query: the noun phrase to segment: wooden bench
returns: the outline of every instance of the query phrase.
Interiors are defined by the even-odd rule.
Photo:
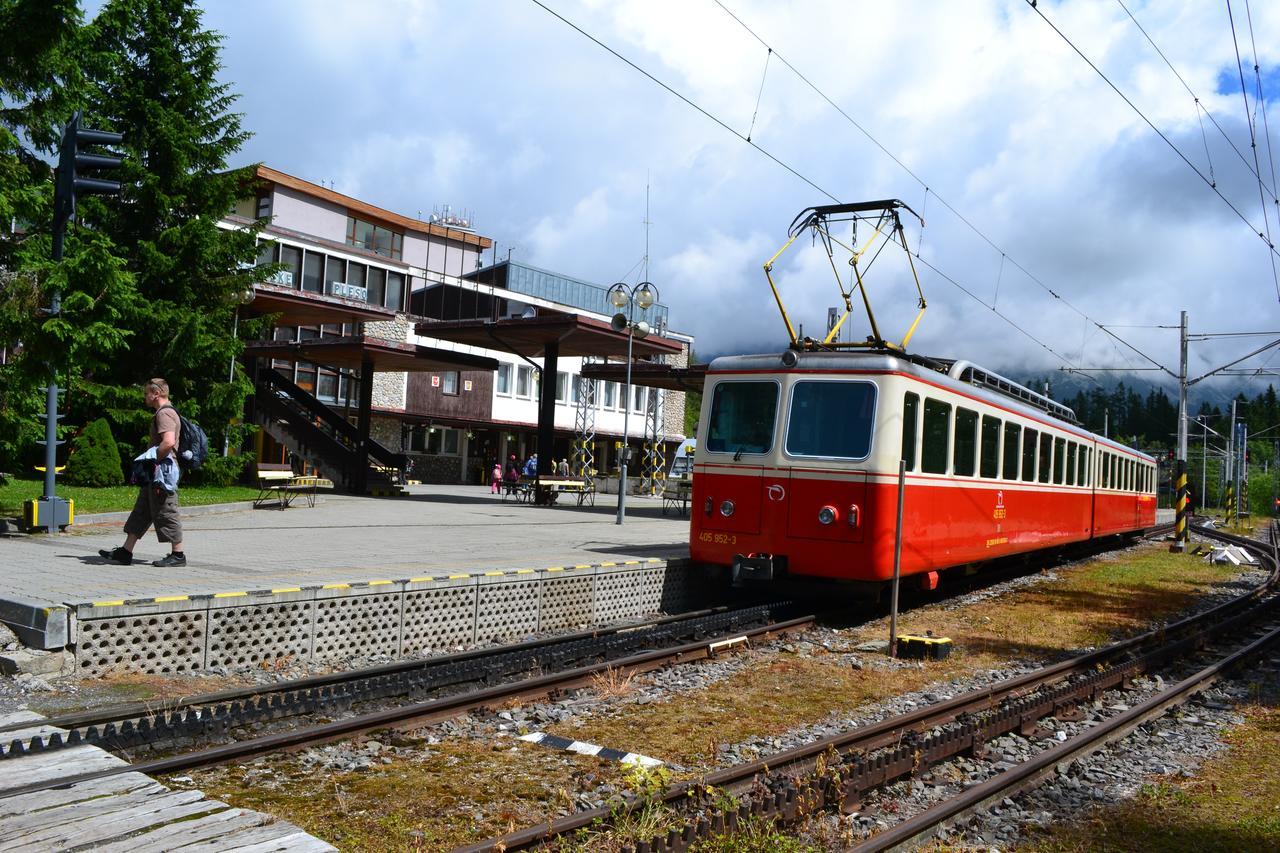
[[[321,488],[332,489],[333,482],[323,477],[295,475],[289,464],[259,463],[257,469],[259,493],[253,504],[255,509],[271,503],[281,509],[287,508],[300,496],[305,499],[309,507],[314,507],[317,490]]]
[[[687,480],[668,481],[662,492],[662,514],[666,515],[669,509],[673,510],[682,515],[687,515],[689,502],[691,498],[691,482]]]

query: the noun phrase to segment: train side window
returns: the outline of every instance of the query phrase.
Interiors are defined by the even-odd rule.
[[[1050,480],[1052,457],[1053,441],[1053,437],[1046,433],[1040,434],[1038,480],[1042,483],[1048,483]]]
[[[1135,491],[1135,464],[1133,460],[1128,460],[1126,464],[1127,470],[1127,487],[1129,491]]]
[[[1005,480],[1018,480],[1018,462],[1019,462],[1021,425],[1014,423],[1006,423],[1004,430],[1003,467],[1002,474]]]
[[[1101,488],[1106,489],[1111,488],[1111,467],[1112,455],[1104,451],[1101,456],[1101,475],[1099,484]]]
[[[914,393],[906,392],[904,398],[902,420],[902,448],[901,457],[906,463],[906,471],[915,471],[918,439],[919,396]]]
[[[1083,470],[1083,481],[1085,485],[1092,487],[1095,482],[1095,476],[1093,468],[1095,457],[1092,447],[1087,447],[1082,460]]]
[[[1024,430],[1022,449],[1022,481],[1032,482],[1035,478],[1035,469],[1037,450],[1037,431],[1030,428]]]
[[[975,472],[975,461],[978,448],[977,434],[978,426],[978,413],[964,408],[956,408],[956,430],[953,454],[953,473],[960,476],[973,476]]]
[[[950,425],[951,405],[926,397],[923,412],[923,430],[922,471],[929,473],[946,473],[950,434]]]
[[[999,474],[999,444],[1001,423],[999,419],[988,416],[983,416],[981,430],[980,465],[980,476],[986,478],[997,478]]]
[[[1066,485],[1075,485],[1076,481],[1077,458],[1078,446],[1076,442],[1068,442],[1067,451],[1065,473],[1065,481]]]
[[[1066,455],[1066,440],[1060,437],[1054,439],[1054,449],[1053,480],[1054,484],[1062,485],[1064,481],[1064,467]]]
[[[846,459],[865,459],[870,453],[876,403],[876,385],[865,381],[828,381],[804,380],[795,382],[792,390],[785,448],[788,455]]]

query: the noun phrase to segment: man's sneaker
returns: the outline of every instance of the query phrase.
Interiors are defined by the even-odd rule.
[[[173,567],[186,565],[185,552],[172,552],[163,558],[152,562],[152,565],[158,567]]]
[[[106,549],[99,549],[100,556],[106,560],[127,566],[132,564],[133,560],[133,556],[132,552],[122,547],[118,547],[110,550]]]

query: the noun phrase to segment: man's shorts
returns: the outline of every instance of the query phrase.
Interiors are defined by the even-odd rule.
[[[124,526],[125,533],[140,538],[144,535],[150,526],[154,524],[158,540],[162,543],[182,542],[182,528],[179,516],[176,493],[170,493],[153,485],[148,485],[141,488],[132,510]]]

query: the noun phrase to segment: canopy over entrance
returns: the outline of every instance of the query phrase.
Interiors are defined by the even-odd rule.
[[[607,322],[579,315],[552,313],[537,316],[495,320],[431,321],[418,323],[415,328],[419,335],[473,346],[507,351],[526,359],[542,357],[538,427],[538,451],[540,461],[549,459],[554,438],[555,389],[558,357],[626,357],[677,354],[684,350],[680,341],[656,335],[632,337],[625,331],[617,331]],[[538,501],[549,500],[549,495],[538,489]]]

